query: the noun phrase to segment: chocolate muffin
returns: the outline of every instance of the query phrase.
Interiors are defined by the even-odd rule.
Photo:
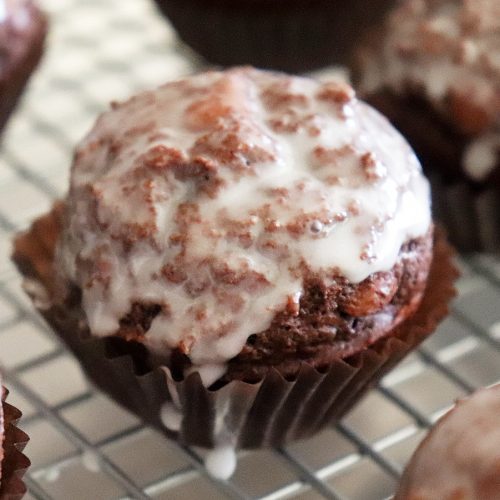
[[[230,440],[232,446],[249,447],[277,444],[310,434],[342,415],[362,393],[433,329],[446,312],[455,273],[446,244],[432,229],[428,184],[410,147],[380,114],[356,98],[351,86],[333,81],[327,83],[239,67],[225,72],[204,72],[141,94],[105,112],[75,152],[69,196],[16,240],[15,258],[37,307],[79,358],[97,385],[152,424],[164,429],[162,422],[183,442],[211,447]]]
[[[363,96],[373,105],[386,114],[407,138],[416,151],[433,186],[435,213],[446,225],[452,240],[462,250],[500,250],[500,114],[500,3],[496,0],[455,1],[407,0],[390,15],[382,32],[375,36],[378,40],[366,47],[359,57],[358,78]]]
[[[169,19],[183,40],[211,63],[227,66],[238,64],[251,64],[258,67],[300,72],[347,61],[352,48],[366,29],[377,24],[389,8],[395,4],[395,0],[355,0],[349,2],[338,0],[155,0],[158,7]]]
[[[26,487],[22,479],[22,477],[29,466],[31,462],[21,453],[29,439],[27,435],[15,426],[21,415],[20,411],[6,402],[8,392],[6,388],[0,385],[0,388],[2,392],[0,410],[0,498],[4,499],[15,500],[22,498],[26,492]]]
[[[405,471],[395,500],[414,500],[493,499],[500,498],[500,385],[486,389],[481,389],[468,398],[461,401],[437,423],[416,451]]]
[[[4,126],[7,120],[23,90],[31,74],[38,64],[42,55],[47,26],[46,18],[31,0],[0,0],[0,131]]]

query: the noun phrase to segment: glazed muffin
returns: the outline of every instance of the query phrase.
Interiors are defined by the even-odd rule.
[[[500,498],[500,428],[499,424],[500,406],[500,385],[487,389],[481,389],[468,398],[461,401],[437,423],[416,451],[404,473],[400,487],[395,500],[443,500],[460,499],[467,500]]]
[[[212,447],[228,440],[235,446],[248,447],[277,444],[310,434],[339,417],[396,362],[431,332],[445,313],[455,274],[445,242],[432,231],[428,184],[410,147],[380,114],[356,98],[351,86],[333,81],[327,83],[239,67],[230,71],[202,73],[141,94],[105,112],[75,152],[68,197],[17,239],[14,256],[37,307],[82,362],[89,376],[103,389],[147,421],[164,429],[161,418],[182,442]],[[217,414],[227,411],[222,430]]]
[[[500,4],[496,0],[456,1],[407,0],[389,16],[383,32],[378,34],[378,40],[361,53],[358,78],[363,95],[372,104],[388,116],[407,138],[418,154],[433,185],[435,214],[446,224],[452,240],[461,250],[500,250],[500,220],[497,216],[500,206]]]
[[[17,422],[21,416],[21,412],[16,408],[8,404],[6,400],[8,393],[7,389],[1,385],[0,379],[0,389],[2,392],[0,410],[0,498],[4,499],[15,500],[22,498],[26,492],[26,486],[21,479],[31,462],[21,453],[29,439],[25,433],[16,427]]]
[[[258,67],[300,72],[323,67],[335,63],[343,63],[347,61],[352,48],[368,27],[376,25],[388,9],[395,4],[395,0],[357,0],[349,2],[336,0],[156,0],[156,4],[172,23],[181,39],[212,63],[228,66],[239,64],[251,64]]]
[[[45,17],[31,0],[0,0],[0,131],[4,126],[7,120],[23,90],[31,74],[38,64],[42,54],[47,25]]]

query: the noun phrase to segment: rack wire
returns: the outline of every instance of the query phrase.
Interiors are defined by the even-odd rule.
[[[27,450],[33,464],[26,477],[29,488],[28,499],[223,499],[332,499],[371,500],[388,498],[394,492],[401,470],[428,427],[458,398],[482,386],[500,381],[500,260],[483,254],[460,261],[463,272],[452,314],[426,343],[392,372],[339,424],[310,439],[279,449],[240,453],[237,471],[230,481],[211,480],[202,466],[204,451],[179,446],[143,424],[87,383],[75,360],[50,333],[21,291],[20,280],[9,260],[12,233],[27,226],[30,220],[48,209],[53,199],[65,193],[72,149],[108,101],[123,98],[136,91],[194,71],[201,63],[178,42],[168,24],[160,18],[149,0],[85,0],[46,0],[45,6],[53,21],[44,64],[33,80],[5,135],[0,152],[0,360],[13,403],[24,411],[22,426],[32,438]]]

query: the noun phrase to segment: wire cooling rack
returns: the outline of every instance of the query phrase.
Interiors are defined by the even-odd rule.
[[[48,209],[53,199],[64,195],[72,149],[108,101],[123,98],[139,89],[150,87],[195,70],[199,63],[176,40],[172,32],[147,0],[47,0],[45,5],[53,21],[44,63],[32,82],[5,135],[0,153],[0,358],[12,401],[24,411],[22,426],[32,438],[26,450],[33,464],[26,478],[29,488],[28,499],[97,500],[122,498],[195,499],[251,498],[270,499],[385,499],[394,492],[400,471],[427,429],[456,399],[478,387],[500,381],[500,261],[480,255],[460,262],[463,272],[453,312],[436,334],[385,379],[339,424],[310,439],[282,449],[240,453],[237,471],[229,482],[211,480],[202,468],[203,450],[182,448],[147,427],[88,384],[75,361],[46,328],[21,291],[20,280],[9,260],[12,233],[27,226],[30,220]]]

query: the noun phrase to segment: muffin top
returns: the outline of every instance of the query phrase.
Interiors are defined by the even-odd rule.
[[[463,160],[465,170],[473,179],[480,180],[485,179],[497,163],[497,155],[500,150],[500,2],[496,0],[406,0],[401,6],[394,10],[388,18],[380,40],[381,46],[375,55],[371,46],[361,55],[363,71],[361,86],[364,92],[371,93],[381,88],[388,88],[398,92],[423,92],[437,111],[460,132],[473,139],[465,153]]]
[[[500,497],[500,428],[499,424],[500,406],[500,385],[487,389],[482,389],[469,398],[459,402],[455,408],[439,421],[417,450],[404,474],[396,499],[408,499],[429,500],[438,498],[475,499],[492,499]]]
[[[151,319],[137,339],[157,351],[179,348],[195,365],[224,362],[238,354],[248,337],[267,328],[275,315],[286,308],[298,308],[305,278],[312,275],[327,283],[340,274],[353,284],[395,265],[403,243],[427,233],[431,224],[428,186],[415,155],[404,140],[380,114],[356,98],[353,90],[345,83],[318,81],[243,68],[204,73],[140,94],[104,113],[76,151],[66,205],[65,226],[58,247],[60,279],[77,286],[82,291],[82,302],[92,335],[113,335],[124,320],[145,309]]]

